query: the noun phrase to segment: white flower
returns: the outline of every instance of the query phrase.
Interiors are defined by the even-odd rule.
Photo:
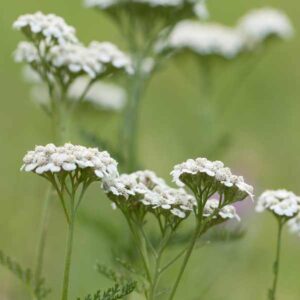
[[[102,110],[115,111],[120,111],[124,108],[126,101],[126,93],[124,89],[114,84],[97,81],[96,83],[92,84],[85,96],[83,101],[91,103],[94,107]],[[68,93],[68,97],[71,99],[79,99],[84,90],[89,83],[89,79],[81,77],[79,78],[72,84]]]
[[[152,212],[156,212],[159,208],[164,213],[170,213],[175,216],[184,219],[196,204],[195,198],[183,189],[170,188],[161,177],[160,179],[154,172],[147,170],[143,171],[139,171],[129,174],[123,174],[116,178],[109,180],[104,180],[102,186],[105,192],[113,196],[113,201],[117,201],[115,197],[121,197],[119,200],[121,204],[131,206],[129,205],[134,205],[138,202],[143,208]],[[124,198],[130,202],[124,202]]]
[[[246,41],[250,47],[262,42],[269,37],[274,36],[284,39],[288,39],[292,36],[294,31],[291,23],[288,17],[282,12],[278,10],[271,8],[264,8],[251,11],[239,20],[237,28],[245,37]]]
[[[288,225],[289,229],[292,233],[295,233],[299,235],[300,237],[300,213],[297,214],[297,215],[288,221]]]
[[[21,15],[14,23],[12,28],[19,30],[23,30],[25,34],[38,39],[39,41],[41,36],[48,42],[53,41],[60,44],[71,43],[76,43],[77,41],[75,29],[67,24],[66,23],[63,18],[60,17],[53,14],[46,15],[40,12],[37,12],[33,14],[29,14]]]
[[[33,69],[29,66],[27,65],[23,67],[22,72],[22,76],[24,80],[25,81],[32,84],[38,84],[42,83],[42,80],[40,75]]]
[[[182,50],[187,49],[192,51],[199,55],[207,56],[208,55],[219,55],[227,59],[231,59],[237,56],[244,48],[244,41],[237,30],[215,23],[202,23],[198,21],[192,21],[186,20],[178,23],[170,34],[165,46],[159,46],[162,47],[172,48],[178,50]]]
[[[101,152],[95,148],[87,148],[83,146],[68,144],[58,147],[53,144],[49,144],[45,146],[36,146],[34,150],[27,153],[23,160],[23,165],[21,169],[27,172],[34,172],[38,174],[43,174],[48,173],[50,174],[62,172],[71,172],[77,170],[92,170],[95,176],[101,179],[108,179],[118,177],[117,162],[110,157],[109,153],[105,151]]]
[[[98,75],[104,72],[105,68],[103,64],[99,61],[94,53],[90,51],[90,49],[80,44],[65,44],[63,45],[58,45],[51,47],[49,53],[47,57],[48,62],[56,68],[60,69],[64,68],[66,72],[73,74],[86,74],[92,78],[94,78]]]
[[[232,174],[230,169],[224,166],[224,164],[220,161],[210,161],[205,158],[198,158],[196,159],[188,159],[187,161],[180,164],[176,165],[171,173],[174,182],[179,186],[184,186],[185,184],[182,180],[182,176],[187,175],[192,175],[197,176],[203,174],[214,180],[218,183],[225,187],[230,188],[236,188],[241,194],[241,198],[245,198],[247,196],[253,197],[253,187],[245,183],[243,177],[234,175]]]
[[[196,15],[197,16],[201,19],[205,20],[209,18],[210,15],[209,14],[206,3],[206,0],[201,0],[200,2],[196,3],[194,7],[194,11]]]
[[[114,68],[119,69],[124,69],[127,73],[131,74],[133,73],[133,69],[132,62],[129,56],[123,52],[115,45],[109,42],[102,42],[92,41],[88,47],[92,55],[96,57],[100,63],[105,64],[111,64]]]
[[[40,61],[40,59],[37,50],[33,44],[29,42],[24,41],[19,43],[14,53],[14,58],[16,62],[23,62],[31,64],[34,63],[39,63]]]
[[[213,217],[213,219],[216,219],[218,216],[224,219],[234,219],[234,218],[239,221],[240,221],[240,217],[238,215],[234,206],[232,205],[226,205],[221,208],[216,216]],[[215,199],[208,199],[204,207],[203,216],[206,217],[210,217],[213,213],[214,215],[215,211],[219,208],[219,200]]]
[[[299,211],[300,197],[297,196],[292,192],[285,190],[267,190],[260,196],[257,202],[256,209],[257,212],[262,212],[268,210],[279,216],[288,217],[292,217]]]

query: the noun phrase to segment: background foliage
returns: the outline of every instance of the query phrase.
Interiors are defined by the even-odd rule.
[[[39,10],[55,13],[64,17],[68,23],[76,27],[79,36],[85,43],[93,39],[114,41],[121,46],[125,44],[110,20],[103,15],[83,8],[80,0],[51,1],[25,0],[6,0],[0,2],[0,33],[1,37],[0,58],[1,108],[0,112],[1,162],[2,175],[0,183],[1,196],[0,223],[0,248],[27,266],[32,264],[35,253],[33,248],[38,234],[43,194],[46,187],[34,176],[25,176],[19,172],[22,155],[34,145],[49,143],[50,124],[37,106],[30,102],[29,87],[22,80],[19,66],[13,62],[12,53],[21,35],[12,31],[11,25],[18,15]],[[256,194],[267,188],[285,187],[299,194],[300,162],[299,122],[300,62],[298,55],[300,45],[297,36],[288,43],[280,42],[268,48],[258,66],[238,92],[234,107],[228,114],[222,126],[227,127],[234,135],[233,145],[223,160],[238,173],[244,174],[250,183],[256,186]],[[267,288],[270,284],[270,277],[275,239],[275,221],[266,215],[253,215],[253,204],[242,207],[243,224],[248,230],[244,239],[228,244],[211,244],[195,252],[177,297],[179,299],[188,292],[188,299],[231,300],[239,299],[252,300],[254,290],[256,299],[265,299]],[[151,83],[143,102],[140,135],[140,157],[145,167],[156,170],[159,175],[169,178],[169,172],[174,164],[190,157],[201,156],[202,145],[206,142],[202,138],[194,108],[199,100],[199,91],[194,83],[197,78],[197,72],[191,63],[183,70],[171,62]],[[107,242],[107,234],[122,243],[124,225],[119,213],[111,210],[109,203],[95,185],[89,192],[81,208],[82,214],[77,224],[77,237],[75,243],[72,292],[73,299],[112,284],[93,269],[96,261],[110,263],[111,244]],[[285,1],[233,0],[222,1],[208,0],[212,19],[231,24],[251,8],[268,5],[284,9],[292,20],[297,33],[300,29],[299,4],[296,0]],[[278,298],[288,300],[298,299],[300,294],[299,278],[300,260],[299,252],[300,238],[288,234],[284,237],[282,265]],[[54,209],[51,219],[51,227],[46,255],[47,284],[53,288],[59,287],[62,271],[62,258],[64,254],[65,221],[59,209]],[[90,112],[84,116],[76,116],[78,129],[88,129],[112,140],[117,133],[118,117]],[[29,299],[27,292],[6,269],[0,267],[0,299]],[[222,78],[235,77],[236,67],[226,69],[227,75],[218,77],[219,86],[227,84]],[[58,295],[54,291],[48,299],[57,299]],[[86,222],[87,215],[98,222]],[[80,141],[79,137],[74,137],[73,143]]]

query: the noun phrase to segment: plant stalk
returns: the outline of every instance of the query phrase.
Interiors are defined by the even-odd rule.
[[[275,300],[276,298],[276,293],[278,280],[279,272],[280,257],[281,249],[281,241],[283,224],[280,218],[278,221],[277,244],[276,249],[276,256],[275,261],[273,267],[273,275],[274,273],[273,283],[272,287],[269,292],[269,300]]]

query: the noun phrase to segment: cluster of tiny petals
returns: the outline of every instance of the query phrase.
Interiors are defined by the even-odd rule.
[[[18,30],[29,30],[32,35],[42,35],[44,39],[51,40],[55,40],[58,44],[71,43],[76,43],[77,39],[75,29],[67,24],[66,23],[63,18],[60,17],[53,14],[44,14],[41,12],[37,12],[33,14],[28,14],[22,15],[14,22],[13,27]]]
[[[158,185],[152,190],[148,190],[145,194],[142,200],[141,200],[144,205],[149,206],[153,209],[161,208],[161,209],[170,211],[171,214],[180,218],[185,218],[187,213],[193,210],[193,209],[197,204],[195,198],[189,194],[182,188],[175,189],[168,186]]]
[[[290,232],[295,233],[300,236],[300,213],[297,214],[297,215],[288,221],[288,224],[287,222]]]
[[[184,184],[181,180],[181,176],[185,174],[197,175],[202,173],[214,178],[216,181],[229,188],[234,187],[238,188],[240,191],[246,193],[248,196],[253,197],[253,187],[244,182],[243,176],[237,176],[232,174],[230,169],[224,166],[224,164],[220,161],[210,161],[205,158],[198,158],[196,159],[188,159],[187,161],[180,164],[176,165],[171,173],[174,182],[179,186],[184,186]]]
[[[262,212],[268,210],[279,216],[286,217],[293,217],[299,210],[300,201],[300,197],[296,196],[293,192],[281,189],[282,190],[268,190],[261,194],[257,202],[256,209],[257,212]]]
[[[88,148],[83,146],[70,144],[66,144],[63,146],[56,146],[53,144],[48,144],[45,146],[36,146],[34,150],[27,153],[23,160],[23,165],[21,169],[27,172],[34,172],[38,174],[50,173],[69,172],[75,171],[77,169],[81,169],[81,170],[89,168],[93,170],[96,176],[101,179],[110,178],[114,178],[118,176],[117,166],[117,162],[110,157],[109,153],[105,151],[101,152],[96,148]]]
[[[231,59],[238,55],[244,49],[244,41],[238,31],[232,28],[215,23],[202,23],[198,21],[192,21],[186,20],[178,23],[172,31],[165,47],[169,47],[175,49],[188,49],[200,55],[219,55],[227,59]]]
[[[129,56],[123,52],[115,45],[109,42],[100,42],[94,41],[90,43],[89,47],[88,47],[91,54],[95,56],[100,63],[107,64],[111,64],[114,68],[121,69],[125,69],[127,73],[133,73],[132,61],[131,60]]]
[[[24,62],[30,64],[34,63],[38,63],[40,61],[37,49],[36,49],[32,43],[24,41],[23,41],[19,43],[15,51],[14,52],[14,58],[16,62]]]
[[[215,218],[220,217],[224,219],[235,219],[239,221],[240,221],[240,217],[238,215],[234,206],[232,205],[226,205],[224,206],[223,206],[213,218],[213,219],[217,219]],[[219,209],[219,200],[215,199],[208,199],[204,207],[203,216],[205,217],[209,217],[213,214],[214,214],[217,209]]]
[[[64,45],[57,45],[51,48],[47,57],[48,62],[57,68],[66,68],[69,72],[74,74],[81,73],[85,73],[92,78],[94,78],[99,74],[101,74],[104,70],[104,65],[98,61],[97,57],[86,47],[80,44],[66,44]]]
[[[154,172],[147,170],[143,171],[139,171],[129,174],[123,174],[112,180],[106,181],[108,180],[103,181],[103,187],[106,192],[114,194],[114,195],[123,197],[127,199],[132,196],[135,197],[137,196],[140,202],[146,207],[154,210],[160,208],[166,211],[168,211],[175,216],[181,218],[185,218],[187,214],[187,211],[191,211],[196,204],[195,198],[185,192],[185,190],[181,188],[177,189],[169,187],[162,178],[158,177]]]
[[[245,35],[247,40],[251,43],[258,43],[262,42],[267,38],[271,36],[276,36],[285,39],[290,38],[293,34],[294,30],[292,25],[288,17],[282,12],[278,10],[271,8],[263,8],[252,11],[241,18],[238,24],[238,29],[241,33]]]

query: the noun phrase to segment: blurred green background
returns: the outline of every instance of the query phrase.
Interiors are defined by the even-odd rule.
[[[24,153],[35,145],[49,143],[50,124],[40,109],[30,101],[29,88],[21,77],[21,66],[14,63],[12,53],[22,36],[11,29],[12,22],[21,14],[38,11],[52,12],[64,17],[68,23],[76,27],[79,37],[85,42],[95,39],[112,41],[124,48],[125,44],[112,23],[105,15],[83,8],[81,0],[2,0],[0,4],[0,65],[1,107],[0,113],[1,159],[2,176],[0,182],[1,197],[0,216],[0,248],[26,266],[33,266],[36,241],[38,235],[43,195],[47,183],[33,175],[21,174],[19,170]],[[237,99],[221,126],[229,128],[234,137],[233,145],[222,159],[238,174],[243,174],[247,181],[256,186],[256,195],[266,188],[286,188],[300,194],[300,142],[299,138],[300,124],[300,79],[299,41],[296,34],[293,40],[274,44],[268,48],[258,66],[238,92]],[[251,202],[242,212],[243,226],[247,228],[247,234],[244,239],[233,243],[210,245],[195,252],[185,275],[177,299],[241,300],[266,299],[267,288],[271,285],[271,274],[275,245],[275,222],[269,214],[255,216]],[[169,63],[167,67],[154,78],[143,101],[140,134],[140,157],[143,165],[170,180],[169,174],[174,164],[191,157],[201,156],[201,135],[198,131],[194,108],[199,100],[199,90],[185,75],[176,65]],[[102,233],[79,221],[77,227],[72,275],[72,300],[110,284],[93,270],[96,260],[109,263],[111,250]],[[212,19],[231,25],[249,9],[264,6],[272,6],[283,9],[291,17],[297,33],[300,29],[299,2],[295,0],[283,1],[207,0]],[[62,274],[65,243],[66,225],[60,209],[53,209],[45,265],[47,282],[54,290],[49,299],[58,299]],[[286,233],[284,240],[278,299],[291,300],[300,299],[299,273],[300,269],[300,237]],[[109,203],[95,184],[87,195],[81,210],[122,234],[126,229],[119,214],[111,210]],[[86,128],[109,138],[116,136],[119,117],[93,113],[84,117],[78,117],[77,128]],[[0,267],[0,300],[30,299],[26,290],[9,272]],[[197,75],[192,67],[189,71],[189,78]],[[232,68],[228,74],[233,77],[236,70]]]

